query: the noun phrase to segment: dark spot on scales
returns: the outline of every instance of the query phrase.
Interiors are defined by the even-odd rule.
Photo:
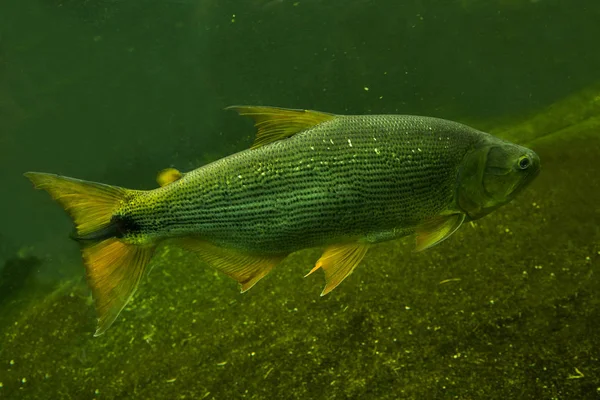
[[[139,231],[140,227],[131,217],[125,216],[113,215],[108,225],[98,230],[85,235],[78,235],[75,231],[69,236],[73,239],[80,242],[93,241],[99,241],[115,237],[118,238],[122,238],[132,232]]]
[[[121,238],[130,233],[135,232],[140,230],[140,226],[129,216],[113,216],[111,219],[111,224],[115,224],[117,232],[115,236],[118,238]]]

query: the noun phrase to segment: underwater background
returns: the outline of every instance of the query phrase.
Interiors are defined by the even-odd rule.
[[[597,272],[600,255],[600,3],[595,0],[395,0],[245,0],[3,0],[0,4],[0,302],[0,399],[600,399],[600,278]],[[72,221],[45,193],[34,191],[22,172],[43,171],[137,189],[156,188],[156,172],[170,166],[186,171],[249,147],[255,135],[251,123],[223,108],[236,103],[311,109],[343,114],[418,114],[457,120],[531,148],[541,156],[542,174],[515,200],[430,250],[414,254],[411,238],[384,243],[371,249],[357,270],[333,293],[321,298],[322,276],[303,279],[320,255],[320,248],[294,253],[249,292],[240,295],[237,283],[177,248],[161,247],[133,300],[105,335],[93,338],[96,320],[77,243],[69,239]]]

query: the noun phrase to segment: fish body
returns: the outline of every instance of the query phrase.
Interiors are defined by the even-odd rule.
[[[138,229],[132,232],[133,240],[153,240],[170,237],[198,235],[219,246],[260,254],[288,254],[296,250],[349,240],[373,242],[408,234],[422,221],[446,212],[459,212],[455,199],[457,173],[464,155],[479,143],[488,139],[487,135],[457,123],[434,118],[386,115],[376,116],[341,116],[283,140],[226,157],[188,173],[182,179],[157,189],[140,193],[116,212],[134,221]]]
[[[479,218],[508,202],[538,174],[540,160],[534,152],[459,123],[436,118],[400,115],[336,115],[311,111],[261,107],[241,106],[234,109],[253,118],[259,131],[253,148],[229,156],[184,174],[172,169],[158,177],[162,187],[146,191],[136,191],[42,173],[25,174],[39,187],[47,190],[73,217],[99,315],[99,334],[107,329],[130,298],[156,245],[165,239],[194,252],[203,260],[240,282],[243,290],[249,289],[287,255],[301,249],[324,245],[325,251],[311,272],[322,268],[328,281],[323,294],[328,293],[352,272],[372,244],[416,233],[418,250],[425,249],[447,238],[465,221]]]

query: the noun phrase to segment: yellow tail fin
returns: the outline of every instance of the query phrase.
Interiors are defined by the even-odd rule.
[[[24,175],[32,181],[36,188],[45,190],[65,209],[75,222],[77,233],[80,238],[92,238],[93,240],[81,241],[83,258],[86,269],[88,283],[92,290],[98,316],[98,325],[95,336],[102,334],[108,329],[131,298],[134,293],[154,250],[155,245],[141,246],[125,243],[113,235],[118,230],[112,230],[114,211],[136,191],[103,184],[85,181],[46,173],[29,172]]]
[[[98,315],[98,325],[94,336],[99,336],[109,328],[132,297],[143,275],[145,268],[153,254],[154,246],[144,247],[124,243],[114,237],[92,245],[83,246],[82,251],[87,273],[87,281],[91,288],[95,301],[96,310]]]

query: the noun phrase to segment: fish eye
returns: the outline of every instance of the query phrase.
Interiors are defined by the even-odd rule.
[[[523,170],[527,169],[530,165],[531,163],[530,159],[526,156],[523,156],[519,158],[518,164],[519,168]]]

